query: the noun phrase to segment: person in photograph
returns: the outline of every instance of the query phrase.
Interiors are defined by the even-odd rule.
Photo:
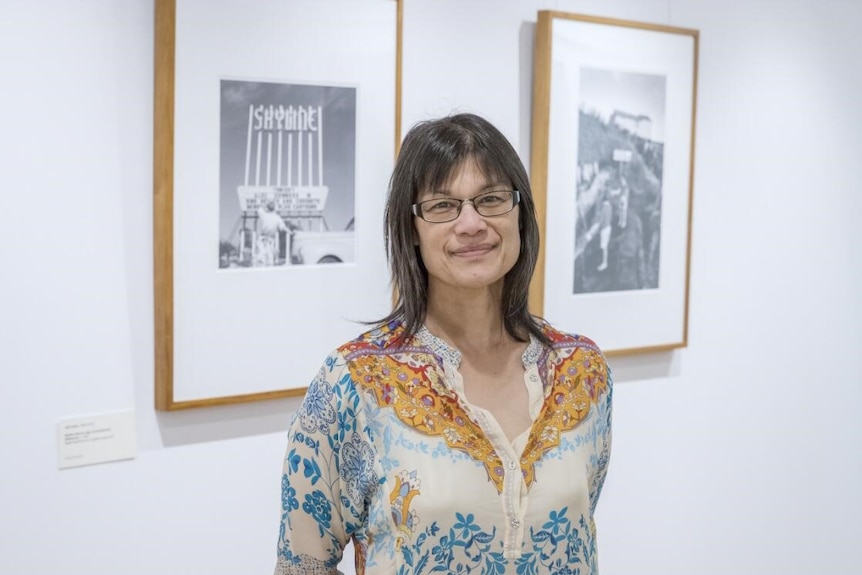
[[[625,178],[621,178],[621,189],[619,201],[619,207],[618,220],[617,224],[621,229],[625,229],[627,224],[630,191],[627,182]]]
[[[485,119],[472,114],[458,114],[416,124],[405,137],[391,178],[385,213],[385,241],[396,299],[392,312],[367,331],[331,352],[312,381],[289,429],[281,483],[281,517],[275,574],[335,574],[344,549],[352,540],[357,572],[369,575],[415,574],[427,572],[493,574],[598,573],[594,514],[607,471],[611,445],[612,376],[601,350],[589,337],[562,332],[528,310],[528,289],[539,252],[539,231],[531,188],[520,157],[502,133]]]
[[[608,266],[608,255],[610,242],[612,231],[612,218],[613,210],[612,205],[609,199],[604,199],[600,205],[599,222],[599,228],[600,246],[602,254],[602,260],[597,269],[599,271],[604,271]]]
[[[272,266],[276,264],[279,244],[279,235],[288,231],[288,228],[282,217],[275,210],[275,201],[268,201],[264,208],[258,209],[258,218],[257,255],[256,259],[257,265],[264,266]]]

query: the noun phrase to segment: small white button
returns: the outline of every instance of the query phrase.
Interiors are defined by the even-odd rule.
[[[536,382],[538,379],[537,375],[533,374],[530,375],[530,379],[532,382]]]
[[[520,527],[521,523],[518,519],[513,519],[511,522],[511,526],[516,529]]]
[[[509,470],[515,470],[517,466],[515,462],[513,461],[509,461],[507,465]]]

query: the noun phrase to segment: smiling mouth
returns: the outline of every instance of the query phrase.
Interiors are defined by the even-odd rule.
[[[463,257],[479,256],[488,253],[494,249],[493,245],[482,244],[482,245],[459,249],[453,252],[452,251],[453,255]]]

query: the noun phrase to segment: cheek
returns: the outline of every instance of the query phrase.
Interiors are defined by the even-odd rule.
[[[440,250],[439,244],[426,236],[416,238],[417,242],[416,249],[424,261],[428,261],[430,259],[434,259],[438,254]]]
[[[521,238],[519,232],[516,235],[516,245],[513,250],[514,254],[513,260],[516,261],[520,256],[522,248]],[[514,261],[513,264],[514,266]]]
[[[415,230],[414,238],[414,246],[422,264],[425,265],[429,257],[432,257],[432,247],[434,243],[430,233],[426,230],[423,231]]]
[[[523,238],[522,230],[519,223],[512,226],[508,232],[506,237],[511,241],[509,242],[516,244],[516,251],[520,251],[520,249]]]
[[[510,246],[507,252],[507,262],[512,268],[519,258],[522,250],[523,250],[522,235],[521,230],[516,227],[510,231],[508,237],[509,241],[506,243]]]

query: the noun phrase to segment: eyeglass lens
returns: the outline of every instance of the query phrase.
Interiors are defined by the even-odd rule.
[[[492,216],[501,215],[512,210],[516,202],[516,192],[507,190],[487,192],[468,199],[444,198],[427,200],[414,205],[418,208],[418,215],[427,221],[431,222],[440,223],[453,220],[457,218],[465,202],[471,203],[478,213],[483,216]]]

